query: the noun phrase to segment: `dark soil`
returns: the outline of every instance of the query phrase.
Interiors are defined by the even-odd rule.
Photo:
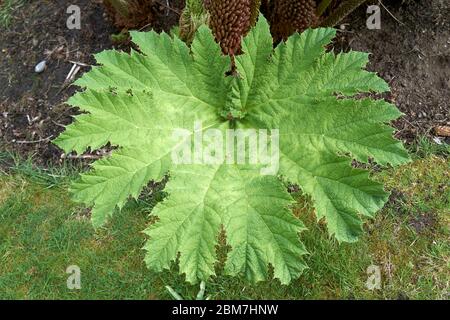
[[[60,0],[52,1],[32,0],[17,11],[12,26],[7,30],[0,30],[0,151],[8,150],[23,156],[33,156],[38,163],[43,165],[60,160],[62,151],[48,141],[58,136],[63,130],[63,126],[70,123],[77,111],[63,103],[73,94],[76,88],[64,85],[65,80],[73,65],[70,61],[74,61],[89,65],[94,63],[93,54],[114,47],[110,36],[121,31],[115,28],[100,1],[84,0]],[[168,30],[177,23],[179,10],[184,4],[184,0],[171,0],[172,10],[162,5],[155,5],[153,16],[156,20],[152,26],[156,31]],[[70,5],[78,5],[81,9],[81,30],[71,30],[66,27],[67,18],[71,15],[65,12]],[[48,61],[46,70],[39,75],[34,72],[35,65],[44,59]],[[82,67],[77,77],[90,68]]]
[[[86,0],[56,0],[52,1],[32,0],[16,12],[12,27],[8,30],[0,30],[0,151],[5,149],[26,156],[33,156],[41,164],[60,161],[61,151],[49,142],[63,130],[63,125],[70,123],[77,111],[63,104],[76,88],[63,86],[65,79],[72,67],[71,60],[90,65],[94,63],[92,54],[113,47],[110,35],[118,32],[98,1]],[[432,133],[431,129],[438,125],[450,125],[450,6],[448,0],[385,1],[390,14],[382,8],[380,30],[370,30],[366,28],[366,14],[364,6],[348,17],[335,42],[335,49],[368,51],[372,53],[369,69],[377,72],[391,84],[392,92],[384,97],[396,104],[406,115],[395,122],[398,137],[409,143],[419,135]],[[184,0],[170,0],[171,9],[167,9],[163,0],[154,9],[154,27],[157,31],[166,30],[178,22],[178,14],[183,6]],[[66,27],[67,7],[73,4],[81,7],[81,30],[70,30]],[[48,68],[41,74],[34,73],[34,66],[44,59],[48,59]],[[83,66],[77,76],[89,69]]]
[[[366,28],[365,8],[361,8],[348,19],[349,24],[343,33],[346,41],[346,46],[353,50],[364,51],[372,53],[369,66],[369,70],[378,72],[391,86],[391,94],[386,97],[398,106],[405,115],[394,124],[398,131],[397,136],[408,142],[412,142],[418,135],[433,135],[432,129],[439,125],[450,125],[450,2],[446,0],[394,1],[382,1],[391,4],[387,8],[389,12],[382,8],[380,30],[370,30]]]
[[[16,12],[17,17],[10,30],[1,32],[0,39],[1,52],[0,59],[1,70],[0,75],[0,133],[9,150],[28,155],[35,154],[37,159],[43,161],[59,158],[59,150],[48,141],[58,135],[63,125],[71,122],[71,116],[75,112],[62,103],[74,92],[74,88],[64,89],[64,82],[72,66],[69,60],[90,64],[94,63],[91,54],[111,46],[109,36],[115,31],[109,24],[104,22],[103,12],[100,6],[92,1],[63,1],[33,1]],[[66,21],[69,15],[65,12],[70,3],[81,7],[81,30],[69,30],[66,26]],[[48,61],[46,70],[41,74],[34,73],[35,64],[45,59]]]

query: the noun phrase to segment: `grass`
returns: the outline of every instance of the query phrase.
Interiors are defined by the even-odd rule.
[[[445,143],[438,144],[433,142],[427,137],[421,136],[413,143],[410,149],[412,154],[415,159],[423,158],[431,155],[435,155],[445,157],[450,157],[450,145]]]
[[[0,299],[172,299],[164,286],[169,285],[185,298],[194,298],[199,287],[186,284],[174,265],[170,271],[159,274],[149,271],[143,263],[145,236],[141,231],[149,224],[148,204],[153,205],[164,196],[161,189],[143,201],[129,203],[121,213],[116,214],[107,227],[94,232],[89,220],[89,210],[72,202],[67,192],[67,186],[77,169],[69,166],[51,170],[34,168],[31,162],[10,161],[10,169],[0,177]],[[450,167],[448,158],[426,151],[407,165],[374,173],[374,178],[385,183],[392,192],[391,200],[373,221],[367,221],[365,236],[356,244],[339,244],[328,237],[324,226],[314,221],[313,212],[306,200],[299,196],[296,212],[310,229],[300,236],[311,253],[306,259],[309,269],[289,286],[282,286],[278,281],[270,280],[251,286],[241,279],[224,276],[218,266],[218,276],[207,282],[206,295],[214,299],[393,299],[400,298],[421,299],[448,299],[450,290]],[[366,270],[371,265],[379,266],[382,276],[382,289],[368,291],[366,284],[368,277]],[[81,290],[68,290],[66,268],[75,264],[81,268]]]
[[[0,28],[4,28],[6,29],[10,26],[13,16],[14,12],[25,4],[28,0],[2,0],[4,1],[0,1]]]

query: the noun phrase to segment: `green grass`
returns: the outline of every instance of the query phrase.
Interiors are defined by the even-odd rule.
[[[22,159],[16,155],[10,152],[4,152],[0,151],[0,175],[13,175],[17,174],[25,177],[31,182],[40,185],[45,188],[49,188],[67,186],[70,182],[72,180],[76,178],[79,172],[83,170],[83,165],[79,163],[74,163],[64,162],[57,167],[51,166],[47,168],[43,168],[35,165],[32,158]]]
[[[438,144],[432,141],[428,137],[422,136],[417,138],[410,148],[412,154],[415,159],[426,157],[432,155],[436,155],[446,157],[450,157],[450,145],[445,143]]]
[[[25,3],[30,0],[2,0],[4,1],[0,1],[0,28],[8,28],[11,24],[14,12],[25,4]]]
[[[194,298],[199,287],[186,284],[174,266],[170,271],[159,274],[149,271],[143,264],[145,235],[141,232],[150,223],[149,208],[164,197],[163,191],[158,190],[144,200],[130,203],[103,229],[94,231],[89,221],[89,210],[71,202],[66,188],[76,169],[66,165],[60,169],[44,170],[33,167],[31,162],[13,161],[6,174],[0,175],[0,299],[171,299],[164,286],[169,285],[186,298]],[[289,286],[283,286],[273,279],[253,286],[241,279],[224,276],[219,265],[217,269],[218,275],[207,283],[206,295],[214,299],[395,299],[401,297],[416,299],[448,299],[450,287],[450,195],[449,188],[450,170],[448,158],[428,154],[424,157],[416,159],[413,163],[394,169],[388,169],[373,175],[376,179],[384,182],[394,195],[373,221],[367,220],[365,236],[356,244],[339,244],[328,237],[325,226],[314,221],[313,210],[305,199],[298,197],[298,206],[295,212],[309,228],[301,236],[310,253],[306,259],[309,269]],[[371,291],[365,287],[368,276],[365,271],[371,265],[379,266],[382,274],[382,289]],[[66,285],[68,275],[65,271],[72,264],[81,268],[81,290],[69,290]]]

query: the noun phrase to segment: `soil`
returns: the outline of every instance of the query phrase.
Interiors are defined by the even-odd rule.
[[[60,0],[52,1],[32,0],[17,11],[11,27],[7,30],[0,30],[0,123],[0,151],[7,150],[23,156],[31,156],[41,165],[58,162],[63,152],[49,142],[63,130],[63,126],[71,123],[73,115],[78,111],[64,104],[77,88],[65,85],[65,80],[73,65],[71,61],[79,62],[88,65],[94,64],[93,54],[111,48],[127,49],[120,45],[114,45],[110,36],[121,31],[115,28],[112,21],[100,1],[84,0]],[[184,0],[171,0],[171,10],[163,5],[155,5],[153,16],[156,22],[151,26],[157,31],[167,31],[178,22],[178,13],[184,5]],[[70,15],[66,11],[71,4],[81,7],[81,29],[68,29],[65,24]],[[35,65],[45,59],[48,67],[40,75],[34,72]],[[82,66],[76,77],[78,77],[90,67]]]
[[[65,85],[65,79],[73,65],[70,60],[89,65],[95,63],[91,54],[114,47],[124,50],[124,45],[113,45],[111,35],[118,32],[99,1],[85,0],[56,0],[52,1],[32,0],[16,12],[12,25],[9,30],[0,30],[0,150],[12,151],[23,156],[33,156],[38,163],[43,165],[60,161],[62,152],[49,142],[63,130],[63,126],[71,122],[77,111],[63,103],[77,89]],[[334,45],[335,50],[355,50],[372,52],[368,69],[377,72],[389,82],[392,91],[384,97],[395,103],[405,115],[394,123],[398,131],[396,136],[409,143],[422,134],[432,135],[432,128],[438,125],[450,125],[450,6],[448,0],[384,1],[388,11],[382,7],[380,31],[366,29],[366,13],[365,6],[357,10],[344,21]],[[154,7],[154,29],[167,31],[178,22],[178,15],[184,4],[184,0],[170,0],[168,10],[163,0]],[[66,12],[68,6],[73,4],[81,7],[81,30],[69,30],[66,26],[66,21],[69,16]],[[39,75],[34,72],[34,66],[45,58],[48,62],[46,70]],[[77,77],[90,68],[82,65]]]
[[[450,4],[449,0],[407,1],[391,1],[385,1],[390,4],[387,9],[382,8],[381,15],[381,30],[369,30],[366,26],[366,6],[362,7],[346,20],[348,24],[343,32],[346,49],[368,52],[372,53],[368,69],[376,72],[389,83],[392,92],[385,97],[395,104],[405,115],[394,123],[398,131],[396,136],[407,142],[411,142],[419,135],[433,135],[432,129],[440,125],[446,126],[450,124]],[[443,143],[444,138],[440,138]]]

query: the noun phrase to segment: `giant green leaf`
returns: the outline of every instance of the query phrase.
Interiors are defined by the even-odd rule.
[[[268,23],[261,16],[259,22],[243,40],[242,47],[244,53],[236,58],[238,76],[225,76],[231,59],[222,55],[208,27],[200,27],[190,48],[178,39],[164,34],[132,32],[132,39],[139,49],[128,54],[115,51],[106,51],[95,56],[99,65],[78,80],[77,85],[85,87],[85,91],[74,95],[68,102],[84,111],[54,142],[67,152],[99,148],[108,143],[118,147],[110,157],[96,161],[90,172],[84,174],[71,188],[76,200],[93,206],[92,219],[96,227],[102,226],[117,208],[121,208],[129,197],[137,197],[148,182],[171,173],[166,189],[168,197],[156,206],[152,213],[159,219],[144,231],[150,237],[145,246],[147,266],[158,272],[168,268],[177,260],[181,271],[191,283],[215,275],[216,249],[219,234],[224,231],[229,249],[224,271],[231,275],[243,275],[252,282],[267,279],[271,264],[274,277],[286,284],[297,278],[305,267],[302,257],[307,252],[298,238],[304,226],[290,211],[293,200],[286,191],[281,178],[297,184],[313,199],[317,218],[325,220],[329,233],[339,241],[354,242],[362,232],[363,216],[372,217],[386,202],[388,195],[380,184],[370,180],[368,171],[352,167],[353,160],[365,163],[372,159],[382,165],[397,165],[408,161],[408,156],[400,143],[394,139],[389,122],[401,115],[393,104],[370,98],[359,98],[361,93],[388,91],[388,85],[375,74],[364,70],[368,57],[367,53],[353,52],[337,54],[324,50],[336,33],[330,28],[310,30],[294,35],[273,49]],[[262,175],[261,164],[247,163],[173,163],[172,155],[182,143],[172,137],[175,129],[185,129],[184,142],[191,142],[193,137],[214,128],[225,137],[228,129],[279,130],[279,171],[274,175]]]

